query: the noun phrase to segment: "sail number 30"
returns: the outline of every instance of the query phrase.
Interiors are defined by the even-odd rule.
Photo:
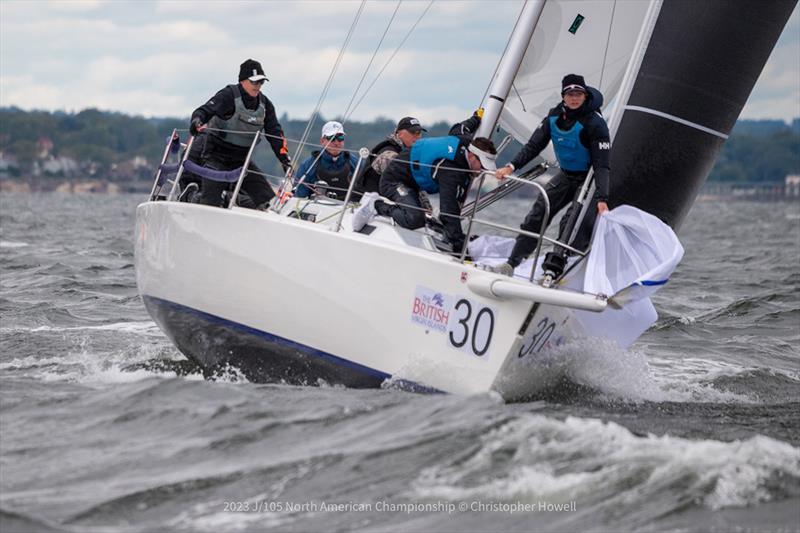
[[[476,356],[481,357],[487,353],[491,343],[495,321],[495,314],[493,310],[487,307],[482,307],[474,313],[473,305],[469,300],[462,298],[455,304],[453,311],[455,315],[450,321],[448,332],[448,338],[451,345],[456,348],[470,352]]]

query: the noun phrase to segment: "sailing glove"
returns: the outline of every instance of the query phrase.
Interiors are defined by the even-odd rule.
[[[200,118],[196,117],[191,120],[191,121],[189,129],[191,135],[194,136],[198,135],[199,131],[199,129],[202,125]]]
[[[288,172],[291,168],[291,160],[289,156],[284,154],[283,157],[280,158],[280,162],[282,166],[284,173]]]

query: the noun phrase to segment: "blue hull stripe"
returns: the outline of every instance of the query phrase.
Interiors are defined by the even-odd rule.
[[[312,360],[318,360],[323,366],[315,368],[301,365],[305,373],[305,378],[311,382],[318,378],[332,381],[336,384],[340,381],[357,387],[370,386],[379,387],[385,380],[392,378],[390,374],[354,362],[294,341],[170,301],[143,294],[142,299],[153,318],[187,356],[204,367],[209,363],[199,354],[186,353],[192,351],[191,343],[180,343],[175,341],[182,332],[176,330],[186,325],[170,323],[165,316],[175,314],[194,319],[193,323],[200,327],[204,324],[221,328],[241,338],[251,336],[264,341],[266,345],[282,349],[282,354],[267,354],[263,349],[263,345],[247,358],[246,363],[258,363],[260,358],[284,359],[287,365],[296,357],[286,354],[300,353]],[[391,384],[401,389],[421,393],[443,393],[440,390],[408,380],[394,379]],[[274,381],[283,377],[266,374],[248,377],[259,381]],[[341,369],[333,375],[325,370],[324,365]]]
[[[354,371],[360,374],[383,380],[389,379],[391,375],[380,371],[291,340],[238,323],[192,308],[166,300],[150,296],[142,295],[143,300],[156,306],[169,308],[175,311],[195,316],[207,322],[219,325],[231,330],[260,338],[274,344],[300,351],[310,356],[319,358]]]

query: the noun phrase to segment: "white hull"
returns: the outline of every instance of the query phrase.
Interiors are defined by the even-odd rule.
[[[315,384],[318,379],[353,386],[378,386],[387,378],[453,393],[470,394],[494,390],[511,399],[534,395],[561,377],[547,365],[535,363],[548,349],[582,333],[571,309],[552,305],[538,305],[528,299],[500,299],[487,293],[486,287],[501,276],[462,263],[435,250],[429,236],[378,222],[370,235],[351,232],[348,212],[341,232],[331,230],[336,218],[317,224],[272,213],[235,208],[230,210],[176,202],[147,202],[137,208],[136,265],[138,288],[151,315],[184,354],[208,368],[228,362],[240,367],[251,379]],[[318,207],[324,214],[337,212],[332,208]]]

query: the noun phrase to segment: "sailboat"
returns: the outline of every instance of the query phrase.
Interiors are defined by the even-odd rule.
[[[536,260],[531,260],[532,279],[507,278],[468,261],[466,251],[442,252],[436,229],[406,230],[379,218],[359,232],[351,231],[352,203],[324,197],[279,201],[267,212],[237,207],[234,194],[227,209],[177,202],[174,192],[162,201],[155,192],[163,179],[158,175],[151,198],[137,207],[135,257],[138,290],[150,315],[181,352],[207,369],[233,365],[254,381],[377,387],[389,382],[416,389],[466,394],[494,391],[511,400],[533,396],[559,380],[562,370],[553,360],[561,346],[575,339],[606,336],[614,330],[618,344],[629,345],[655,319],[646,294],[628,302],[610,293],[648,285],[649,268],[604,293],[585,289],[584,275],[605,261],[592,254],[560,282],[546,287],[537,281]],[[606,111],[613,137],[611,202],[617,206],[632,206],[667,227],[678,228],[747,98],[795,4],[795,0],[756,3],[735,0],[567,1],[527,1],[490,85],[480,135],[490,137],[498,124],[522,143],[558,98],[559,80],[566,72],[580,72],[606,95]],[[465,220],[469,232],[478,223],[479,197]],[[362,148],[359,165],[370,155]]]

